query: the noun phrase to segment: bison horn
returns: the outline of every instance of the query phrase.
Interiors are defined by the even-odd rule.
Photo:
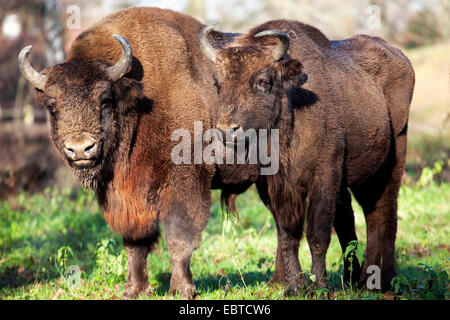
[[[266,30],[256,34],[255,37],[259,37],[268,36],[276,37],[280,40],[280,44],[273,50],[272,54],[275,61],[279,61],[287,51],[289,47],[290,43],[290,37],[288,33],[282,31],[276,30]]]
[[[118,62],[114,65],[106,69],[107,74],[110,80],[114,82],[122,78],[128,71],[131,66],[133,57],[133,53],[132,48],[130,44],[127,39],[122,36],[115,34],[111,35],[118,41],[121,46],[122,50],[121,56]]]
[[[43,91],[48,78],[49,76],[43,75],[35,70],[30,64],[29,57],[29,53],[32,47],[31,45],[23,48],[19,54],[18,59],[19,69],[21,73],[24,77],[27,80],[36,88]]]
[[[199,44],[200,48],[207,57],[214,63],[216,62],[216,51],[211,45],[208,40],[208,36],[209,32],[213,29],[213,27],[217,25],[217,22],[216,24],[212,24],[207,26],[202,29],[199,35]]]

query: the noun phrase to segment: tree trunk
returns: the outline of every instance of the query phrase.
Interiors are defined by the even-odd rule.
[[[58,0],[45,0],[45,5],[43,13],[43,27],[45,42],[45,54],[48,67],[62,62],[65,60],[64,43],[64,30],[60,18],[60,10],[61,8],[57,1]]]

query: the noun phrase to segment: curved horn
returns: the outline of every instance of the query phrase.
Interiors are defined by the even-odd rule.
[[[218,24],[216,23],[204,27],[201,31],[199,35],[199,44],[200,48],[203,52],[211,61],[215,63],[216,61],[216,51],[211,45],[208,40],[208,35],[211,30]]]
[[[19,70],[26,80],[27,80],[36,88],[43,91],[48,78],[48,76],[41,74],[34,69],[30,64],[29,57],[29,53],[32,47],[31,45],[23,48],[19,54],[18,59]]]
[[[259,37],[268,36],[276,37],[280,40],[280,44],[274,49],[272,54],[275,61],[279,61],[287,51],[289,47],[290,43],[290,37],[288,33],[282,31],[276,30],[266,30],[256,34],[255,37]]]
[[[130,44],[127,39],[122,36],[115,34],[111,35],[118,41],[121,46],[122,50],[121,56],[118,62],[114,65],[106,69],[107,74],[110,80],[114,82],[122,78],[128,71],[131,66],[133,57],[133,53],[132,48]]]

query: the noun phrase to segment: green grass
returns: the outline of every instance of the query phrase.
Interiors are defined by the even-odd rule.
[[[123,293],[127,271],[125,254],[120,236],[112,232],[101,217],[94,195],[81,189],[49,189],[43,194],[30,196],[23,194],[12,200],[0,203],[0,299],[120,299]],[[384,295],[378,292],[352,289],[348,286],[341,287],[342,255],[336,235],[333,235],[327,257],[327,269],[329,276],[329,289],[314,294],[294,297],[288,299],[392,299],[448,299],[449,245],[450,199],[450,184],[429,182],[422,186],[416,185],[402,186],[399,202],[399,227],[397,245],[397,267],[399,274],[395,281],[394,295]],[[274,270],[277,241],[273,218],[259,200],[256,191],[252,189],[238,198],[239,218],[226,218],[220,209],[218,192],[213,192],[212,216],[204,233],[201,246],[193,255],[191,265],[195,283],[201,299],[284,299],[282,286],[273,287],[267,283]],[[142,295],[137,299],[169,299],[178,298],[167,294],[171,270],[170,257],[162,236],[160,242],[148,260],[149,280],[155,291],[152,297]],[[303,240],[298,253],[303,270],[309,275],[311,259],[307,243]],[[365,224],[361,209],[355,204],[357,232],[361,243],[365,245]],[[75,264],[81,272],[78,286],[70,285],[66,269]]]

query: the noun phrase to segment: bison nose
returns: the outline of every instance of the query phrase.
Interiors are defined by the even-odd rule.
[[[239,125],[234,123],[230,124],[228,124],[218,123],[217,126],[218,129],[224,133],[228,131],[233,132],[234,132],[240,129],[242,127]]]
[[[64,141],[64,152],[68,159],[75,161],[82,160],[89,160],[95,158],[97,155],[98,149],[98,145],[95,139],[86,134],[79,135],[70,137]]]

